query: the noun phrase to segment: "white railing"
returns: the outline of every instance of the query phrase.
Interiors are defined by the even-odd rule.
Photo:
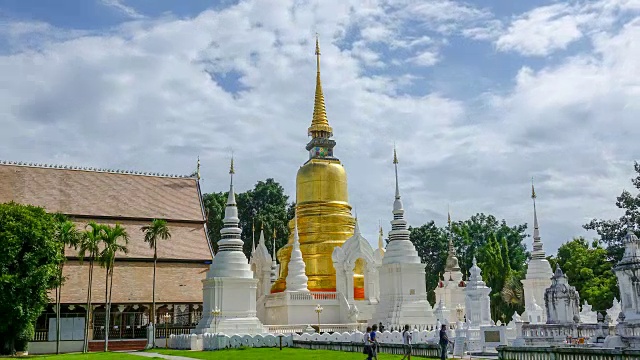
[[[310,324],[298,324],[296,325],[265,325],[264,327],[267,332],[273,334],[285,334],[304,333],[309,325]],[[320,333],[331,332],[349,332],[362,331],[364,326],[366,329],[366,324],[352,323],[354,324],[320,324]],[[318,325],[313,325],[316,327]]]

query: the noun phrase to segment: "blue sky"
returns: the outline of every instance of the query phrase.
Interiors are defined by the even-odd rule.
[[[547,1],[361,0],[248,0],[240,1],[98,0],[0,0],[0,124],[0,159],[184,174],[192,173],[197,156],[202,157],[204,191],[223,191],[227,188],[226,166],[232,148],[236,157],[238,191],[248,189],[257,181],[273,176],[293,197],[296,171],[306,159],[306,129],[311,119],[315,71],[313,39],[318,32],[322,50],[322,75],[328,114],[337,141],[336,154],[344,164],[349,175],[350,202],[357,207],[362,233],[375,243],[379,221],[388,231],[393,199],[393,169],[390,162],[393,142],[399,147],[401,188],[410,225],[419,225],[431,220],[444,225],[448,206],[454,219],[465,219],[478,212],[491,213],[512,223],[531,223],[530,178],[535,177],[542,237],[550,253],[574,235],[596,236],[580,229],[590,219],[618,217],[613,201],[623,188],[630,189],[637,150],[640,72],[640,0]]]

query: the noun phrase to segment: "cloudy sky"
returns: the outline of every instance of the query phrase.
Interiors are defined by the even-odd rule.
[[[543,1],[353,0],[248,0],[244,1],[102,0],[1,0],[0,9],[0,159],[8,160],[184,174],[194,171],[197,156],[201,157],[204,192],[223,191],[228,187],[227,168],[232,148],[236,159],[236,184],[242,192],[260,180],[273,176],[294,197],[296,171],[307,158],[305,146],[312,113],[315,72],[314,34],[319,33],[322,52],[322,75],[328,114],[337,142],[335,153],[347,168],[351,204],[356,207],[364,235],[375,243],[379,220],[388,231],[394,192],[392,157],[393,142],[397,143],[401,189],[409,223],[416,226],[433,219],[442,226],[449,205],[454,219],[465,219],[477,212],[491,213],[512,223],[531,222],[530,180],[535,177],[542,237],[549,253],[574,235],[596,236],[583,231],[580,226],[593,217],[608,218],[619,215],[613,201],[623,188],[629,189],[640,130],[640,0]]]

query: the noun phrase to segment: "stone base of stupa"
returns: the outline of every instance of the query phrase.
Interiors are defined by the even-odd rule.
[[[214,277],[203,280],[203,292],[204,298],[202,318],[193,333],[197,334],[210,333],[223,333],[227,335],[242,334],[261,334],[265,332],[263,325],[258,318],[256,312],[256,293],[257,279],[249,278]],[[221,312],[217,315],[213,314],[215,308]]]

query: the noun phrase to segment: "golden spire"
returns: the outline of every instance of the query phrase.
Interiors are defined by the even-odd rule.
[[[231,174],[231,175],[235,174],[234,166],[234,162],[233,153],[231,157],[231,158],[229,174]]]
[[[315,137],[320,136],[324,133],[324,137],[328,137],[332,136],[332,129],[329,124],[326,112],[324,97],[322,89],[320,71],[320,52],[318,36],[316,33],[316,46],[315,53],[317,60],[317,74],[316,81],[315,98],[313,116],[311,125],[308,129],[309,135]]]
[[[273,233],[273,238],[275,242],[276,236],[276,230],[274,226]]]
[[[450,211],[448,208],[448,224],[450,228],[451,226],[451,218]]]
[[[262,222],[261,225],[261,231],[265,230],[264,229],[264,222]]]

